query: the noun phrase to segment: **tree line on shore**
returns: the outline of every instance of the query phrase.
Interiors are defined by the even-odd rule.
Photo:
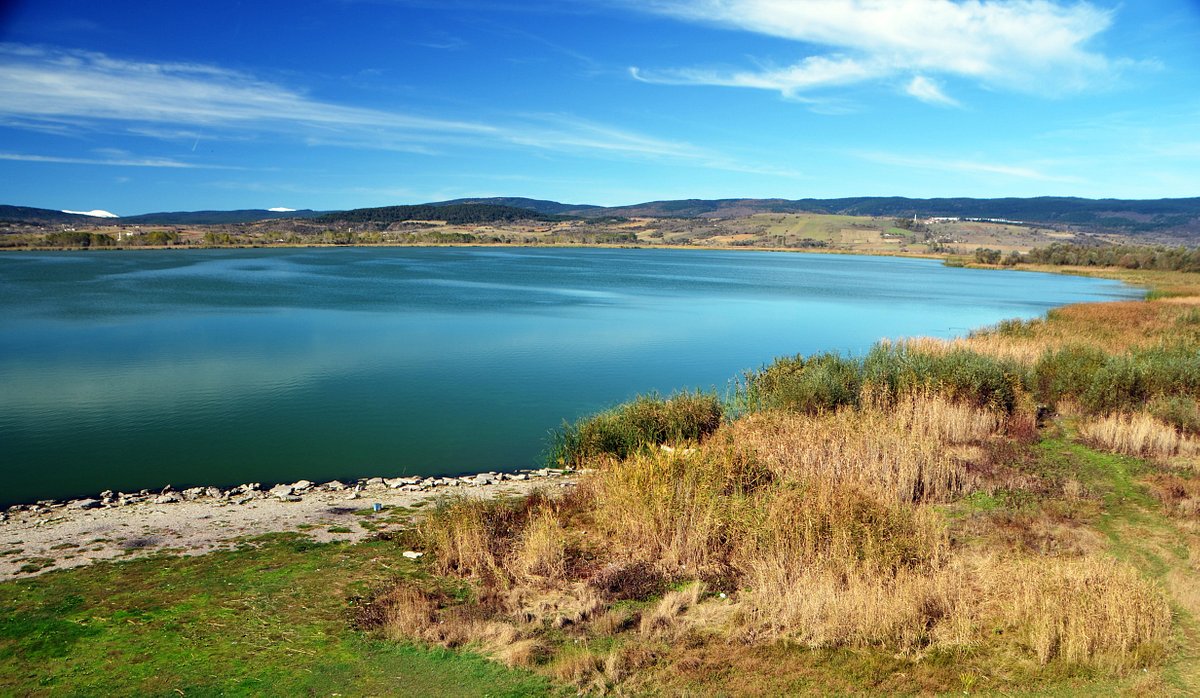
[[[1065,243],[1054,243],[1045,247],[1035,248],[1025,253],[1013,251],[1006,255],[999,250],[988,248],[977,248],[974,252],[974,259],[977,263],[1010,266],[1022,263],[1061,266],[1112,267],[1163,271],[1200,272],[1200,248],[1129,245],[1096,246]]]

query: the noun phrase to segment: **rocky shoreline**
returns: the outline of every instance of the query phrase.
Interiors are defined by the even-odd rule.
[[[130,493],[106,491],[95,497],[12,505],[0,513],[0,579],[31,576],[45,571],[87,564],[99,560],[134,557],[159,552],[196,554],[234,547],[249,537],[271,533],[298,531],[321,542],[332,540],[358,541],[372,534],[411,523],[414,510],[439,497],[452,494],[475,497],[521,495],[539,487],[573,485],[575,472],[548,468],[507,473],[491,472],[455,477],[369,477],[346,484],[337,480],[319,484],[304,480],[267,488],[256,482],[229,488],[199,487]]]

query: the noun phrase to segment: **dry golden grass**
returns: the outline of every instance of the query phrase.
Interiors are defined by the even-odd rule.
[[[493,656],[507,666],[512,667],[531,667],[544,661],[552,655],[551,651],[543,640],[536,638],[528,638],[521,640],[517,640],[498,649]]]
[[[1056,660],[1123,670],[1162,651],[1170,634],[1171,612],[1163,593],[1140,577],[1134,569],[1100,554],[1076,559],[1048,558],[1005,560],[987,559],[958,560],[937,570],[907,571],[892,575],[846,573],[814,566],[785,571],[781,565],[754,578],[759,583],[743,602],[745,623],[742,632],[745,639],[790,641],[812,647],[883,647],[906,653],[932,647],[947,649],[982,645],[997,640],[987,634],[998,629],[1043,663]]]
[[[901,398],[893,408],[867,407],[814,415],[774,412],[749,415],[729,426],[730,439],[750,451],[781,480],[789,481],[827,480],[903,501],[944,501],[965,492],[972,483],[961,461],[952,456],[949,446],[980,442],[994,436],[1002,426],[1001,418],[991,411],[958,404],[931,395],[914,395]]]
[[[567,497],[534,499],[522,506],[465,500],[449,501],[430,514],[420,529],[438,573],[466,579],[475,586],[475,601],[457,604],[413,590],[395,590],[383,600],[385,633],[451,646],[468,643],[512,666],[531,667],[585,691],[606,691],[662,670],[676,648],[722,647],[731,654],[784,645],[915,658],[930,650],[964,651],[1025,668],[1054,663],[1122,672],[1163,655],[1172,625],[1165,591],[1106,554],[1107,539],[1081,522],[1104,506],[1090,479],[1022,469],[1036,458],[1035,405],[1018,390],[1017,408],[1009,414],[953,401],[928,390],[882,399],[866,388],[855,406],[811,414],[769,411],[743,415],[697,445],[604,459]],[[909,340],[910,347],[935,353],[961,347],[1034,364],[1056,347],[1088,342],[1116,352],[1177,341],[1181,327],[1200,338],[1197,304],[1175,300],[1071,307],[1054,312],[1049,320],[1006,325],[1003,329],[959,340]],[[1200,455],[1200,444],[1146,412],[1082,421],[1081,434],[1091,444],[1141,457],[1179,458]],[[1184,516],[1200,507],[1194,486],[1165,481],[1160,496]],[[1025,508],[1004,509],[1012,490]],[[1059,413],[1071,409],[1066,392]]]
[[[593,683],[604,668],[606,658],[586,649],[562,654],[551,666],[551,674],[560,681],[577,686],[585,686]]]
[[[566,546],[565,531],[555,512],[551,508],[543,506],[533,514],[520,537],[520,542],[508,567],[519,577],[525,579],[536,578],[558,579],[564,575],[566,564]]]
[[[1124,669],[1141,658],[1140,652],[1162,651],[1170,633],[1171,609],[1162,591],[1148,583],[1130,566],[1103,556],[1093,556],[1075,560],[1027,560],[993,563],[991,571],[984,576],[984,595],[992,601],[983,608],[992,611],[995,620],[1018,630],[1041,662],[1060,659],[1075,663],[1098,663]]]
[[[431,547],[437,551],[435,558],[438,569],[442,574],[456,573],[465,576],[497,575],[503,570],[496,554],[496,538],[487,520],[496,503],[476,499],[460,498],[442,503],[422,524],[421,533]]]
[[[639,629],[643,635],[671,635],[675,629],[678,617],[689,609],[697,605],[704,592],[705,587],[702,582],[697,581],[689,584],[681,589],[667,592],[653,609],[642,616]]]
[[[1087,443],[1101,449],[1131,456],[1164,459],[1176,457],[1190,458],[1200,455],[1200,440],[1181,435],[1176,428],[1159,420],[1145,412],[1131,413],[1117,413],[1083,422],[1080,426],[1080,434]]]
[[[737,511],[745,506],[745,498],[737,493],[741,458],[736,454],[707,449],[701,453],[687,455],[676,452],[655,452],[636,455],[595,474],[595,516],[597,523],[615,547],[630,560],[642,560],[669,570],[691,570],[694,574],[721,565],[731,523],[739,517]]]
[[[1179,516],[1195,520],[1200,517],[1200,478],[1185,478],[1173,473],[1157,473],[1149,479],[1150,490],[1170,511]],[[1200,556],[1192,558],[1200,561]]]

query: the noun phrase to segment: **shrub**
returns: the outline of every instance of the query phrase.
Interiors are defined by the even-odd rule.
[[[1082,396],[1081,403],[1085,410],[1095,413],[1104,413],[1124,407],[1140,404],[1148,397],[1143,379],[1142,367],[1137,360],[1129,356],[1112,358],[1104,365],[1095,371],[1088,387]]]
[[[959,348],[939,353],[920,351],[903,345],[879,344],[865,358],[863,364],[863,384],[884,388],[893,397],[923,390],[931,390],[949,399],[1000,410],[1010,413],[1016,409],[1019,393],[1024,382],[1021,369],[1014,363]]]
[[[779,408],[808,413],[834,409],[841,406],[856,404],[862,383],[860,362],[831,352],[807,357],[799,356],[778,359],[748,379],[748,393],[758,409]]]
[[[1174,426],[1184,432],[1195,434],[1200,434],[1200,406],[1194,398],[1181,396],[1160,396],[1149,402],[1147,410],[1156,418]]]
[[[698,442],[720,427],[723,409],[715,393],[681,393],[664,400],[656,396],[640,396],[633,401],[572,424],[566,424],[553,435],[546,462],[553,466],[578,466],[592,458],[605,455],[622,459],[646,447],[673,442]]]
[[[1032,370],[1032,388],[1036,399],[1045,404],[1053,405],[1063,399],[1079,401],[1088,390],[1092,382],[1094,374],[1109,361],[1109,355],[1099,349],[1078,345],[1072,345],[1053,351],[1047,352],[1037,361]]]

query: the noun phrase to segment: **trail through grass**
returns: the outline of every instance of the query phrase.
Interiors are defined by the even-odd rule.
[[[1148,467],[1137,459],[1099,452],[1062,438],[1044,440],[1038,447],[1041,461],[1048,470],[1074,473],[1089,489],[1103,496],[1104,507],[1093,526],[1106,537],[1113,555],[1134,565],[1145,575],[1163,585],[1170,595],[1174,616],[1176,648],[1163,672],[1166,690],[1173,695],[1194,695],[1200,684],[1200,587],[1197,553],[1200,547],[1196,534],[1164,514],[1161,506],[1136,477]]]

